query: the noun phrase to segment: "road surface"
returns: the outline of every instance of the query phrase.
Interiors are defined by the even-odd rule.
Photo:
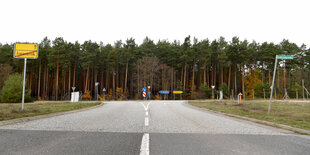
[[[271,154],[310,154],[310,137],[298,135],[288,131],[266,126],[213,113],[197,109],[186,104],[186,101],[121,101],[119,102],[108,102],[104,105],[93,109],[47,118],[5,126],[0,126],[0,154],[27,154],[31,155],[40,154],[127,154],[150,154],[154,155],[161,154],[173,155],[208,154],[262,154],[266,155]]]

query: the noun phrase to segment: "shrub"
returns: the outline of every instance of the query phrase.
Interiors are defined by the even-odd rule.
[[[91,100],[92,99],[91,94],[91,92],[87,90],[86,91],[82,96],[82,99],[87,100]]]
[[[223,95],[225,98],[229,98],[229,89],[226,83],[224,83],[220,86],[219,90],[222,90],[223,91]]]
[[[212,89],[207,86],[209,85],[206,84],[204,85],[202,85],[199,90],[205,93],[207,97],[211,97],[212,93]]]
[[[23,78],[21,74],[16,73],[11,75],[10,75],[7,80],[6,80],[1,92],[1,102],[8,103],[14,103],[21,102],[22,100]],[[30,96],[30,90],[26,90],[25,95],[25,102],[32,102],[33,100]]]

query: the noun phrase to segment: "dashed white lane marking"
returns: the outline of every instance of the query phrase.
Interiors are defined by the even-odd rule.
[[[150,114],[146,111],[145,115],[148,116]]]
[[[149,134],[147,133],[145,133],[142,138],[141,146],[140,151],[140,155],[149,155]]]
[[[149,118],[147,117],[145,117],[145,126],[148,126],[149,124]]]

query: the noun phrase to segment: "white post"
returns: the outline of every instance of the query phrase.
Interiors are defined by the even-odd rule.
[[[269,105],[268,110],[268,114],[270,114],[271,106],[272,99],[273,95],[274,84],[276,73],[277,61],[277,57],[276,55],[275,62],[274,71],[272,85],[270,97]]]
[[[25,90],[25,85],[26,71],[27,58],[25,58],[24,61],[24,70],[23,83],[23,87],[22,102],[22,111],[24,111],[24,104]]]

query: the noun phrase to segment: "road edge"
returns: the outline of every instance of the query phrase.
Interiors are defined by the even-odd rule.
[[[75,113],[84,111],[97,108],[105,104],[103,103],[105,102],[102,102],[98,105],[94,106],[86,108],[85,108],[74,110],[62,112],[50,113],[52,114],[46,114],[34,116],[20,118],[8,120],[2,121],[0,121],[0,126],[2,126],[14,124],[25,122],[27,122],[41,119],[53,117],[67,114]]]
[[[232,114],[222,112],[208,109],[195,106],[192,105],[188,103],[188,100],[185,104],[193,108],[200,110],[206,111],[231,117],[248,121],[264,125],[268,125],[269,126],[278,128],[287,130],[292,131],[295,133],[303,135],[310,135],[310,130],[308,130],[297,128],[290,126],[273,122],[266,121],[264,120],[260,120],[243,116]]]

